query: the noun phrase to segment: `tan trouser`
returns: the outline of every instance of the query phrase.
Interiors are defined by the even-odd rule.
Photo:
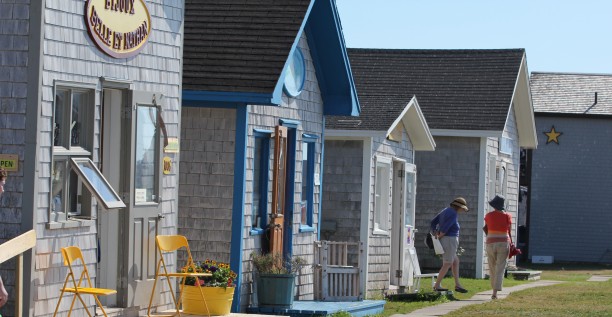
[[[486,250],[487,254],[491,286],[494,290],[501,291],[504,277],[505,270],[507,263],[509,251],[509,246],[508,242],[498,242],[494,243],[490,243],[486,245]]]

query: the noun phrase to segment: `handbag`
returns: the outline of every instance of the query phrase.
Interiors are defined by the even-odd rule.
[[[435,254],[438,255],[444,254],[444,250],[442,245],[440,241],[436,236],[432,237],[432,240],[434,248]]]
[[[522,251],[518,248],[515,245],[512,240],[512,236],[509,229],[508,231],[510,239],[510,241],[508,259],[511,259],[513,256],[522,254]]]
[[[510,245],[510,251],[508,257],[510,260],[513,256],[522,254],[522,251],[518,248],[516,247],[514,243],[511,242]]]
[[[425,241],[425,245],[430,249],[434,249],[433,241],[433,237],[432,233],[427,233],[426,236]]]

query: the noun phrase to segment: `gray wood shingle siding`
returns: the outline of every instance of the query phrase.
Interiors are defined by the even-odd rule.
[[[19,156],[20,171],[16,172],[10,172],[4,188],[5,192],[0,197],[0,244],[15,237],[21,233],[23,199],[32,199],[25,196],[23,187],[24,177],[24,162],[26,126],[26,101],[28,94],[27,85],[28,81],[27,74],[29,23],[29,0],[18,3],[0,3],[0,67],[0,154],[15,154]],[[14,278],[15,259],[1,264],[0,267],[0,275],[9,294],[9,300],[2,310],[6,316],[13,316],[15,295]]]
[[[485,50],[415,50],[371,49],[349,49],[349,55],[362,105],[372,104],[369,110],[365,105],[361,115],[369,119],[361,121],[359,126],[350,127],[336,120],[354,120],[359,118],[345,117],[337,117],[327,123],[327,128],[370,130],[378,130],[393,118],[397,118],[391,109],[387,109],[379,100],[394,100],[405,105],[415,94],[430,129],[479,130],[503,131],[505,124],[525,49]]]
[[[459,244],[466,252],[461,256],[460,275],[474,277],[476,256],[476,236],[478,219],[479,166],[480,156],[480,138],[435,137],[436,151],[432,152],[417,152],[415,162],[417,169],[416,227],[418,231],[415,236],[415,244],[423,272],[430,272],[437,271],[443,262],[429,249],[423,243],[425,235],[429,230],[430,220],[443,209],[449,206],[455,197],[461,196],[466,199],[470,212],[459,214],[459,222],[461,226]]]
[[[183,87],[187,90],[196,90],[238,92],[269,93],[274,90],[304,18],[311,0],[186,0]]]
[[[169,138],[179,138],[181,75],[181,50],[183,1],[146,1],[153,21],[150,41],[139,55],[128,59],[114,59],[104,54],[95,46],[84,28],[84,1],[46,0],[35,5],[42,6],[42,34],[38,34],[37,30],[28,34],[28,19],[40,19],[35,16],[28,16],[26,0],[21,3],[0,4],[0,15],[7,31],[11,20],[4,19],[5,9],[11,7],[15,24],[9,28],[18,33],[6,37],[0,34],[0,55],[12,56],[3,60],[0,72],[0,83],[4,74],[9,73],[10,85],[0,84],[0,98],[6,86],[12,89],[10,101],[2,100],[2,112],[20,114],[23,118],[10,120],[14,131],[5,135],[14,135],[15,147],[25,145],[19,126],[25,123],[25,97],[30,94],[25,91],[26,64],[35,65],[34,61],[26,62],[25,53],[28,35],[33,41],[42,40],[41,75],[34,70],[30,74],[42,77],[41,95],[36,148],[37,157],[36,170],[19,171],[36,181],[37,192],[32,188],[16,190],[3,198],[2,213],[5,217],[5,202],[10,198],[15,209],[7,214],[14,220],[19,219],[21,204],[25,199],[34,199],[34,210],[21,211],[33,214],[33,226],[37,233],[37,242],[33,258],[32,286],[30,300],[31,316],[50,316],[55,308],[66,273],[59,248],[74,245],[81,247],[94,284],[98,278],[98,225],[96,217],[105,211],[93,204],[92,220],[79,221],[73,220],[50,226],[51,179],[52,175],[53,119],[55,96],[54,90],[58,80],[69,86],[86,85],[94,91],[93,125],[91,159],[96,165],[101,162],[102,77],[131,83],[134,90],[163,94],[162,113]],[[176,165],[170,175],[162,175],[160,209],[165,217],[159,224],[159,234],[175,233],[177,210],[177,188],[178,178]],[[63,300],[58,313],[63,315],[70,306],[70,300]],[[167,287],[161,287],[162,301],[171,302]],[[19,177],[10,175],[8,190],[19,183]],[[73,315],[86,314],[76,304]],[[14,195],[22,191],[33,196],[27,198]],[[93,300],[87,297],[86,302],[93,305]],[[37,77],[26,80],[37,81]],[[3,141],[2,152],[6,149]],[[21,149],[20,158],[24,155]]]
[[[235,110],[231,109],[191,108],[183,107],[181,122],[181,148],[179,206],[178,224],[180,233],[186,236],[190,242],[192,255],[196,261],[203,261],[209,259],[226,263],[230,261],[231,228],[233,204],[235,140],[236,120]],[[179,266],[184,265],[186,258],[186,252],[179,252]]]
[[[359,231],[361,219],[362,177],[363,155],[363,141],[353,141],[327,140],[325,144],[324,178],[325,182],[323,197],[322,224],[321,240],[357,242],[361,239]]]

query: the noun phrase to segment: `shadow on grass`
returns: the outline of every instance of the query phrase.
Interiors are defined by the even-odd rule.
[[[386,298],[388,301],[399,302],[425,302],[423,301],[432,302],[438,301],[441,299],[445,298],[448,300],[460,300],[455,298],[451,292],[446,293],[432,292],[418,292],[420,293],[399,294],[395,294],[387,295]]]

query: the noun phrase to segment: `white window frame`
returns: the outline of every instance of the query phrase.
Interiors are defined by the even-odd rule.
[[[373,234],[388,235],[389,233],[391,205],[391,181],[392,161],[390,158],[382,157],[376,157],[375,170],[374,202],[373,227]]]
[[[499,152],[504,154],[507,155],[512,156],[512,138],[505,136],[503,136],[499,138]]]
[[[77,175],[77,182],[72,184],[75,188],[71,188],[71,176],[74,180],[70,159],[74,157],[80,157],[91,158],[91,146],[93,142],[93,134],[95,103],[95,86],[73,83],[55,82],[54,93],[52,125],[52,159],[51,170],[49,203],[50,221],[65,221],[71,216],[91,213],[90,207],[83,203],[88,194],[82,191],[83,184]],[[70,136],[72,129],[71,119],[73,104],[73,97],[75,93],[85,93],[85,118],[80,129],[84,132],[80,136],[83,140],[80,145],[75,146],[71,145]],[[69,92],[69,100],[62,111],[58,110],[59,104],[58,96],[61,91]],[[71,207],[71,200],[76,196],[77,202],[76,208]],[[56,123],[58,113],[60,113],[64,122]],[[58,144],[56,146],[56,134]]]
[[[507,166],[506,162],[500,161],[502,162],[498,162],[496,169],[496,179],[497,193],[499,193],[505,197],[506,197],[507,192],[508,174]]]
[[[95,166],[91,160],[94,134],[96,103],[96,86],[92,85],[55,81],[54,86],[54,91],[51,144],[53,145],[51,155],[52,153],[49,201],[49,222],[60,222],[67,221],[72,216],[78,216],[91,217],[93,205],[92,197],[96,197],[106,207],[119,208],[125,206],[119,197]],[[70,121],[66,122],[66,118],[72,120],[73,97],[75,93],[85,93],[84,118],[81,127],[83,140],[79,145],[73,146],[69,140],[73,125]],[[78,169],[75,160],[80,162],[87,161],[97,173],[97,181],[102,181],[113,193],[116,199],[108,204],[97,192],[94,185],[90,183]],[[59,136],[64,139],[55,146],[56,109],[59,105],[57,97],[60,91],[69,91],[70,100],[68,107],[63,110],[62,115],[64,122],[56,127],[60,129]],[[75,196],[77,200],[76,207],[72,208],[70,202]],[[58,175],[60,167],[63,163],[63,175]],[[76,176],[76,183],[71,183],[71,176],[74,181]],[[54,195],[59,186],[59,193]]]

